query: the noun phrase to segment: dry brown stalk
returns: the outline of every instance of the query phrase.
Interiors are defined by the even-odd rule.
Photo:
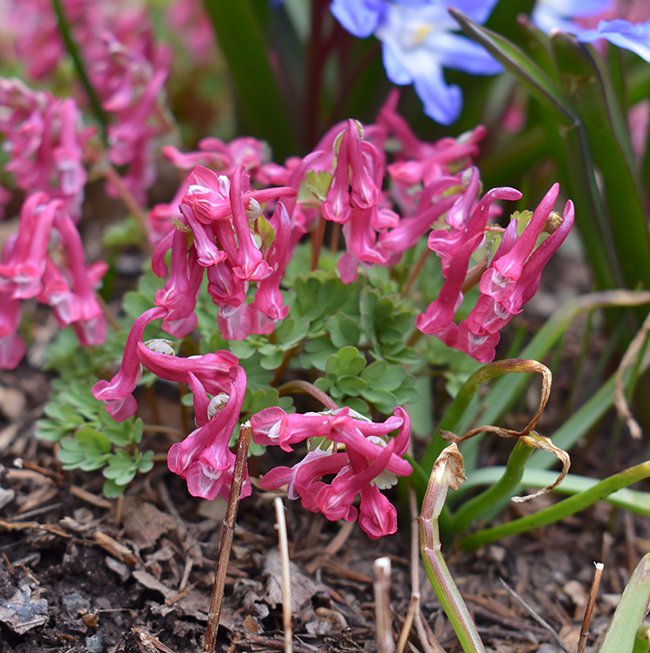
[[[604,563],[596,562],[593,579],[580,632],[577,653],[584,653],[587,641],[589,625],[591,621],[604,567]]]
[[[215,650],[229,558],[233,540],[236,519],[244,476],[244,472],[248,454],[251,431],[250,427],[246,427],[242,425],[238,443],[235,466],[226,515],[222,527],[222,533],[220,547],[206,629],[203,650],[210,653],[214,653]]]
[[[392,621],[390,613],[390,598],[391,564],[390,558],[386,557],[382,557],[375,560],[373,567],[374,575],[374,591],[376,622],[376,636],[379,653],[394,653],[395,649],[395,645],[392,634]]]
[[[278,533],[279,548],[281,559],[281,583],[283,610],[282,608],[284,636],[284,647],[285,653],[292,653],[293,649],[292,640],[291,588],[290,570],[287,533],[284,507],[280,497],[274,498],[274,504],[276,515],[276,526]]]

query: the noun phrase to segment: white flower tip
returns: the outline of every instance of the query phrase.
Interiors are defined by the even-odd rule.
[[[153,339],[149,340],[144,343],[147,348],[154,352],[166,355],[174,356],[175,354],[171,341],[164,339],[160,338],[158,339]]]
[[[228,394],[224,393],[219,393],[210,400],[207,410],[208,419],[212,419],[228,402],[230,398]]]

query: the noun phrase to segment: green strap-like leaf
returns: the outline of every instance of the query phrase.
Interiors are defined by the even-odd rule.
[[[591,153],[601,175],[609,216],[606,226],[607,232],[599,234],[604,240],[611,236],[627,287],[636,288],[640,284],[646,288],[650,288],[650,235],[647,227],[642,194],[633,157],[627,124],[601,63],[586,46],[579,44],[573,36],[559,32],[551,39],[558,72],[563,87],[575,106],[581,122],[585,128]]]
[[[263,32],[253,9],[251,0],[238,0],[234,2],[224,2],[220,0],[204,0],[205,7],[212,22],[219,46],[228,63],[238,98],[238,109],[252,135],[266,140],[273,146],[276,157],[284,157],[298,150],[298,139],[287,107],[268,57]]]

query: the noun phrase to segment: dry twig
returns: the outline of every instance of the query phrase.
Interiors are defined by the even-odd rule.
[[[283,625],[284,633],[285,653],[292,653],[293,648],[292,643],[291,595],[291,585],[287,534],[286,523],[283,504],[281,498],[275,497],[274,502],[278,534],[279,548],[281,559],[281,583],[283,607]]]
[[[386,557],[382,557],[375,560],[373,567],[374,575],[374,593],[376,617],[376,635],[379,653],[393,653],[395,650],[395,645],[392,634],[390,607],[390,597],[391,563],[390,558]]]
[[[203,650],[210,653],[215,651],[228,563],[233,540],[236,519],[243,481],[249,446],[251,431],[250,427],[241,427],[237,450],[235,466],[226,515],[222,528],[222,534],[219,554],[208,617],[208,622],[205,635]]]
[[[589,627],[593,614],[593,612],[604,567],[604,563],[596,562],[593,579],[580,632],[577,653],[584,653],[587,641]]]
[[[614,403],[620,418],[625,421],[633,438],[637,439],[641,439],[642,435],[642,430],[632,413],[625,395],[624,376],[627,369],[634,365],[637,360],[639,354],[642,349],[650,331],[650,312],[638,332],[630,344],[622,359],[619,367],[616,373],[616,382],[614,392]]]

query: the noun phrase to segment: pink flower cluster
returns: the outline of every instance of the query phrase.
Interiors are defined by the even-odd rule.
[[[486,363],[493,359],[500,331],[536,292],[543,267],[564,240],[573,222],[573,207],[569,203],[560,226],[541,246],[535,248],[559,191],[554,186],[536,212],[530,225],[519,238],[513,222],[504,232],[502,243],[484,273],[479,301],[467,319],[458,324],[453,320],[462,299],[471,258],[484,245],[487,230],[499,230],[489,222],[501,212],[495,201],[520,199],[521,194],[513,188],[495,188],[479,198],[480,177],[471,160],[485,131],[480,127],[458,139],[446,138],[432,144],[420,141],[396,111],[397,95],[392,93],[373,125],[364,126],[353,120],[333,126],[307,157],[289,159],[284,166],[267,161],[264,145],[248,137],[226,144],[216,139],[203,139],[197,152],[184,153],[167,147],[164,154],[181,170],[200,164],[221,171],[221,175],[200,166],[184,182],[170,205],[159,205],[151,212],[152,240],[159,241],[155,261],[171,248],[174,271],[157,304],[169,305],[182,295],[182,310],[166,320],[180,324],[179,335],[193,328],[193,305],[202,274],[197,268],[207,268],[210,295],[219,309],[219,325],[226,338],[241,339],[252,333],[271,333],[275,322],[287,314],[278,288],[295,243],[321,219],[341,225],[346,247],[337,266],[345,284],[356,280],[360,265],[391,266],[430,231],[428,244],[441,260],[444,282],[439,297],[417,318],[416,327]],[[275,209],[270,220],[273,236],[263,236],[268,222],[262,215],[261,204],[270,200]],[[491,290],[506,267],[513,270],[502,291]],[[282,184],[274,189],[251,190],[244,168],[256,186]],[[246,300],[252,282],[258,286],[252,303]],[[162,277],[167,269],[159,262],[153,269]],[[322,178],[330,179],[325,187],[314,189]],[[188,238],[177,229],[192,234],[188,251]]]
[[[104,404],[111,415],[119,422],[135,414],[138,406],[133,394],[140,378],[142,366],[163,380],[189,384],[193,394],[195,419],[197,428],[182,441],[173,445],[168,452],[168,468],[186,480],[189,492],[194,496],[210,499],[220,496],[226,500],[229,495],[235,458],[228,445],[238,422],[246,388],[246,376],[236,357],[225,351],[184,358],[175,357],[171,348],[163,339],[144,343],[142,339],[145,329],[151,322],[165,318],[168,309],[157,307],[145,312],[136,320],[128,336],[122,363],[118,372],[111,381],[101,380],[92,387],[93,395]],[[246,479],[242,496],[250,495],[250,482]]]
[[[197,152],[183,153],[167,147],[164,154],[180,169],[193,169],[170,204],[157,206],[151,213],[154,273],[167,280],[155,297],[155,306],[139,317],[130,333],[120,372],[110,381],[100,381],[92,390],[116,419],[123,419],[137,410],[133,395],[142,365],[161,378],[189,384],[193,390],[197,429],[169,451],[169,468],[185,478],[192,493],[203,497],[225,496],[232,480],[233,456],[227,445],[240,417],[246,380],[236,358],[224,351],[182,360],[141,343],[145,327],[153,320],[161,320],[163,330],[179,339],[191,333],[197,324],[196,303],[205,276],[208,294],[217,308],[218,327],[226,339],[243,339],[252,334],[270,334],[289,311],[280,288],[296,243],[324,220],[341,225],[346,247],[338,266],[343,282],[354,281],[361,266],[394,264],[427,233],[429,247],[441,260],[444,282],[440,295],[417,320],[417,327],[482,360],[491,360],[501,329],[537,291],[541,270],[569,232],[573,219],[573,206],[568,202],[563,218],[550,213],[559,191],[553,186],[520,235],[513,220],[505,230],[489,223],[499,212],[496,200],[517,200],[521,194],[512,188],[496,188],[479,198],[480,175],[471,162],[483,133],[481,127],[462,137],[429,143],[419,141],[396,111],[397,96],[393,95],[382,109],[377,124],[364,126],[351,119],[332,128],[308,156],[290,159],[283,165],[269,162],[262,142],[243,138],[228,144],[205,138]],[[262,486],[274,490],[288,483],[291,498],[300,498],[306,508],[332,519],[358,520],[363,531],[375,538],[396,530],[396,510],[380,491],[387,477],[406,476],[413,470],[403,458],[411,431],[408,415],[400,406],[384,423],[373,423],[345,408],[323,413],[289,414],[274,406],[251,416],[250,424],[255,442],[291,451],[296,443],[310,442],[314,448],[296,466],[275,468],[262,479]],[[486,263],[480,282],[481,297],[468,317],[457,325],[454,320],[468,276],[471,256],[484,244],[488,230],[500,232],[501,244]],[[553,232],[538,246],[542,230]]]
[[[478,171],[474,169],[471,173],[464,196],[458,199],[446,216],[447,229],[434,229],[429,236],[428,245],[440,258],[445,282],[437,298],[416,321],[417,328],[425,334],[435,334],[447,345],[466,352],[481,362],[492,362],[500,338],[499,332],[537,292],[543,268],[568,234],[574,219],[573,203],[567,202],[563,216],[555,220],[560,224],[549,224],[549,218],[559,191],[557,183],[550,189],[538,207],[521,235],[517,235],[517,222],[513,219],[503,233],[501,242],[480,280],[480,297],[467,318],[457,324],[452,320],[463,298],[462,288],[469,268],[471,256],[483,241],[491,202],[499,199],[516,200],[522,196],[518,191],[508,188],[498,188],[487,193],[480,201],[476,200],[478,188]],[[545,227],[553,232],[536,248],[536,244]]]
[[[196,323],[195,307],[204,272],[208,280],[208,292],[218,309],[218,324],[225,338],[242,340],[252,333],[272,333],[275,322],[286,317],[289,309],[283,303],[280,286],[292,249],[290,243],[292,224],[285,204],[279,200],[290,200],[296,191],[288,186],[257,190],[251,189],[243,166],[238,166],[230,176],[220,175],[200,166],[192,172],[187,181],[187,193],[181,201],[176,227],[160,240],[153,254],[153,271],[161,277],[167,276],[164,255],[171,249],[170,273],[164,288],[156,294],[156,304],[168,310],[162,326],[171,335],[182,337],[192,331]],[[275,209],[267,220],[261,207],[269,202],[275,202]],[[254,283],[256,290],[254,300],[247,304],[248,289]]]
[[[252,434],[256,443],[268,446],[278,446],[287,451],[292,451],[292,445],[310,440],[318,443],[303,459],[292,467],[276,467],[262,478],[261,487],[275,490],[287,484],[289,499],[300,499],[303,507],[312,512],[320,512],[329,520],[358,521],[362,530],[373,539],[395,533],[397,529],[397,510],[380,491],[396,483],[398,477],[409,476],[412,471],[411,465],[402,457],[408,446],[410,435],[410,420],[407,412],[400,407],[396,407],[392,416],[382,423],[374,423],[347,408],[319,413],[287,414],[280,408],[272,407],[261,411],[251,417]],[[360,500],[358,508],[353,504],[358,496]],[[397,431],[395,438],[388,437],[393,431]],[[331,482],[324,480],[333,475]]]
[[[31,195],[22,207],[18,232],[6,242],[0,262],[0,368],[11,369],[16,367],[26,352],[24,343],[17,334],[20,318],[20,300],[34,298],[50,306],[61,327],[72,325],[82,345],[96,345],[104,341],[107,325],[94,291],[107,269],[105,262],[98,262],[90,266],[86,265],[80,235],[62,200],[51,200],[46,194],[38,192]]]
[[[145,9],[118,3],[94,2],[90,0],[61,0],[91,81],[110,120],[107,133],[109,143],[108,157],[112,164],[127,167],[124,181],[139,202],[145,203],[146,191],[154,181],[153,152],[153,139],[168,130],[169,125],[164,106],[164,84],[169,72],[170,54],[168,50],[155,44],[151,27]],[[16,49],[21,60],[26,61],[29,74],[37,80],[51,75],[65,53],[52,3],[48,0],[25,0],[20,3],[10,3],[7,12],[7,22],[14,36]]]
[[[84,147],[93,130],[82,126],[80,113],[73,99],[60,100],[45,92],[32,90],[16,79],[0,79],[0,133],[4,138],[3,149],[9,158],[5,170],[13,175],[18,187],[27,193],[42,191],[48,194],[50,198],[60,200],[65,209],[75,218],[79,218],[87,175],[83,165]]]

